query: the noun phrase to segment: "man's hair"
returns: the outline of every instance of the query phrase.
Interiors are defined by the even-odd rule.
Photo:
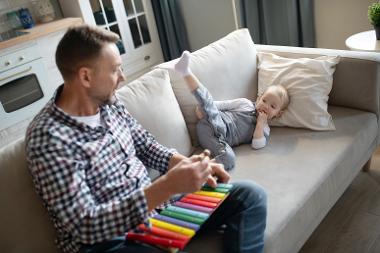
[[[283,110],[287,108],[290,102],[290,98],[287,90],[284,86],[280,85],[271,85],[265,89],[264,93],[268,91],[270,91],[278,95],[281,100],[281,110]]]
[[[116,34],[107,30],[87,25],[82,25],[69,28],[59,43],[55,54],[56,64],[63,77],[64,80],[70,80],[75,74],[78,69],[84,66],[89,66],[99,55],[104,45],[108,43],[115,43],[119,40],[119,36]]]

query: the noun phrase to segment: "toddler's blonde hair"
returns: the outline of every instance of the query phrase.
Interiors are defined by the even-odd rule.
[[[290,98],[287,90],[284,86],[280,85],[271,85],[266,88],[262,94],[269,91],[274,93],[279,96],[279,97],[281,100],[281,110],[283,110],[287,108],[290,102]]]

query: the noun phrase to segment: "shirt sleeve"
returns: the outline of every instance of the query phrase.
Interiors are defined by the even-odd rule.
[[[140,125],[134,117],[129,113],[127,113],[128,122],[131,132],[132,137],[134,142],[137,156],[146,167],[159,171],[161,175],[162,174],[166,173],[168,169],[170,159],[176,151],[175,149],[170,149],[158,143],[152,135]]]
[[[251,147],[254,149],[260,149],[266,146],[269,140],[270,130],[269,126],[267,125],[265,125],[264,130],[264,136],[260,138],[257,139],[253,138],[252,140]]]
[[[37,191],[43,200],[48,210],[57,224],[61,226],[82,243],[87,244],[91,244],[110,239],[113,237],[122,235],[142,222],[148,217],[148,209],[146,200],[143,189],[138,189],[107,202],[101,203],[94,198],[86,181],[86,174],[85,169],[88,165],[86,161],[80,154],[72,152],[68,143],[53,137],[50,137],[49,142],[42,145],[28,145],[27,149],[28,165]]]

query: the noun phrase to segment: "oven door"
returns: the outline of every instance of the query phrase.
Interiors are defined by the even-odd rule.
[[[32,118],[46,103],[52,96],[54,90],[49,85],[46,70],[41,58],[0,73],[0,130],[7,128],[24,120]]]

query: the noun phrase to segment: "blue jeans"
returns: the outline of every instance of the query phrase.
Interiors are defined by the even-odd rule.
[[[264,242],[264,232],[266,225],[266,193],[262,187],[250,181],[242,181],[234,183],[234,187],[232,188],[228,197],[222,204],[209,218],[202,226],[201,230],[196,233],[208,230],[217,230],[224,224],[223,243],[223,248],[226,253],[259,253],[263,252]],[[139,244],[124,240],[124,236],[109,241],[92,245],[82,246],[80,253],[95,253],[99,252],[110,253],[127,253],[131,252],[144,253],[157,253],[162,251],[150,246]],[[182,252],[187,252],[185,248]]]

